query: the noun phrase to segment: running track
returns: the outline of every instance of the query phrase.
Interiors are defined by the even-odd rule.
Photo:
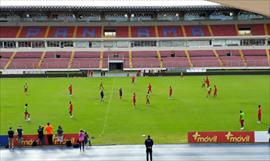
[[[86,147],[86,152],[80,152],[79,149],[70,148],[52,147],[51,148],[47,147],[39,148],[40,147],[32,148],[18,148],[14,150],[2,149],[0,151],[0,161],[5,161],[61,161],[65,160],[70,161],[135,161],[145,161],[145,149],[143,145],[112,145],[110,146],[100,146]],[[154,145],[153,150],[153,160],[156,161],[232,161],[270,161],[270,144],[192,144],[194,145],[186,144],[181,144],[179,145]]]

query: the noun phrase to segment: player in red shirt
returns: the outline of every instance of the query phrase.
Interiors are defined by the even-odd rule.
[[[135,76],[132,76],[132,84],[136,83],[135,82]]]
[[[257,121],[260,125],[261,123],[261,121],[262,109],[260,104],[258,107],[258,121]]]
[[[71,100],[69,103],[69,110],[70,118],[74,117],[73,116],[73,106]]]
[[[216,97],[217,95],[217,89],[216,85],[214,85],[214,89],[213,96]]]
[[[136,106],[136,95],[134,91],[133,96],[133,105],[135,109]]]
[[[210,86],[210,79],[209,81],[208,76],[206,76],[205,83],[207,88],[211,87]]]
[[[69,87],[68,86],[70,96],[72,96],[72,84],[70,84]]]
[[[170,85],[169,92],[169,98],[173,97],[172,96],[172,91],[173,93],[172,88]]]
[[[146,93],[152,93],[152,86],[149,82],[148,88],[148,92]]]

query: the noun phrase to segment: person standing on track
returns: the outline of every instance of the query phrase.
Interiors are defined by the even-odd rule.
[[[20,125],[17,129],[17,137],[18,145],[21,146],[22,146],[23,132],[23,130],[21,126]]]
[[[9,149],[14,149],[14,130],[13,132],[12,127],[10,127],[8,131],[8,145]]]
[[[38,145],[43,145],[44,143],[44,127],[43,126],[39,126],[37,131],[38,133]]]
[[[83,151],[81,150],[85,151],[84,149],[84,145],[85,141],[84,143],[85,139],[85,134],[83,130],[81,129],[79,133],[79,143],[80,151]]]
[[[47,123],[47,127],[46,125],[45,129],[48,141],[49,146],[50,145],[53,145],[53,128],[51,124],[49,123]]]
[[[146,161],[149,161],[149,155],[150,157],[150,161],[152,161],[152,148],[154,144],[154,142],[150,137],[150,135],[147,136],[149,137],[145,140],[146,154]]]

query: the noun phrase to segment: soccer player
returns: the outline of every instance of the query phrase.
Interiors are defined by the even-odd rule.
[[[173,97],[172,96],[173,90],[172,92],[172,87],[170,85],[169,92],[169,98]]]
[[[209,97],[211,95],[211,91],[212,91],[211,87],[208,87],[207,91],[208,89],[207,93],[207,97]]]
[[[121,100],[122,98],[123,92],[121,87],[119,90],[119,96]]]
[[[245,113],[244,112],[240,110],[240,122],[241,128],[239,129],[244,130],[244,121]]]
[[[202,88],[205,88],[205,79],[203,79],[202,82]]]
[[[258,119],[257,123],[260,124],[261,124],[261,120],[262,110],[261,105],[258,105]]]
[[[68,88],[69,90],[69,95],[72,96],[72,84],[70,84]]]
[[[69,103],[69,110],[70,118],[74,117],[73,116],[73,105],[71,101]]]
[[[136,83],[135,82],[135,76],[132,76],[132,84]]]
[[[213,96],[216,97],[217,95],[217,89],[216,85],[214,85],[214,89]]]
[[[27,94],[28,90],[28,86],[27,81],[24,85],[24,93]]]
[[[24,117],[25,115],[24,119],[25,117],[25,121],[30,121],[30,113],[28,111],[28,104],[26,102],[24,109],[25,107]]]
[[[205,83],[207,88],[211,87],[210,86],[210,79],[209,81],[208,76],[206,76]]]
[[[133,96],[133,105],[135,109],[136,106],[136,95],[134,91]]]
[[[100,87],[99,86],[100,90],[103,90],[104,89],[103,82],[101,80]]]
[[[148,93],[152,93],[152,86],[149,82],[148,89]]]
[[[101,102],[105,101],[104,100],[104,90],[102,88],[100,92]]]
[[[149,90],[146,95],[146,104],[150,104],[150,97]]]

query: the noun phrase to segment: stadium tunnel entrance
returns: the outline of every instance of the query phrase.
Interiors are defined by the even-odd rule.
[[[117,71],[115,70],[119,71],[119,70],[123,71],[123,62],[109,62],[109,70],[112,71]]]

